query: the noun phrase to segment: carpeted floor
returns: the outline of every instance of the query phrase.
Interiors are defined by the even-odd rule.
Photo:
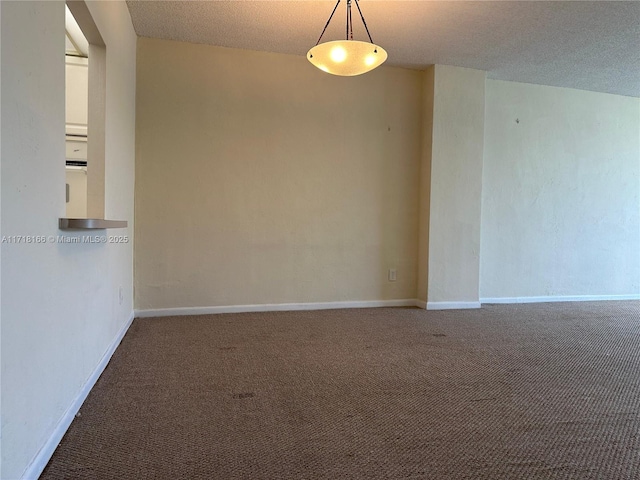
[[[41,477],[45,479],[425,479],[640,479],[640,302],[592,302],[490,306],[468,311],[429,311],[398,308],[242,314],[136,319]]]

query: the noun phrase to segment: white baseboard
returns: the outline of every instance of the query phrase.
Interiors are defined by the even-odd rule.
[[[416,299],[415,302],[415,306],[422,309],[427,309],[427,302],[425,301],[420,300]]]
[[[543,296],[521,297],[508,297],[486,298],[481,298],[480,300],[482,304],[504,304],[527,303],[565,302],[592,301],[635,300],[640,300],[640,294],[629,294],[627,295],[588,295],[566,296]]]
[[[399,307],[416,306],[416,299],[401,299],[396,300],[353,301],[337,302],[301,303],[267,304],[196,307],[169,308],[153,309],[143,309],[135,311],[135,316],[141,318],[154,317],[199,315],[229,313],[260,312],[285,311],[319,310],[334,309],[363,308],[386,307]]]
[[[426,302],[426,310],[436,310],[459,309],[473,309],[482,307],[480,302]]]
[[[23,480],[35,480],[39,477],[49,461],[58,445],[62,439],[89,393],[106,367],[116,349],[129,328],[134,318],[134,312],[132,312],[127,322],[120,330],[109,346],[98,364],[85,383],[76,397],[63,415],[49,438],[41,448],[27,468],[21,478]]]

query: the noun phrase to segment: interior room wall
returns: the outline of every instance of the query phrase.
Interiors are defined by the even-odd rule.
[[[436,65],[434,73],[433,102],[433,121],[430,181],[428,283],[427,308],[471,308],[479,306],[480,227],[484,132],[485,72],[466,68]]]
[[[421,72],[385,66],[361,77],[336,77],[322,73],[301,57],[140,38],[138,44],[136,199],[136,309],[381,300],[415,298],[416,288],[418,195],[420,170]],[[397,268],[397,282],[388,281],[388,269]]]
[[[1,2],[1,91],[2,101],[1,230],[5,236],[43,236],[45,243],[3,243],[1,247],[2,304],[1,309],[1,479],[35,478],[47,459],[41,452],[51,452],[57,442],[51,439],[63,432],[69,411],[108,350],[132,317],[132,243],[97,243],[64,244],[51,241],[47,237],[80,237],[88,232],[64,232],[57,229],[58,217],[65,217],[65,2]],[[108,167],[106,217],[129,220],[129,228],[98,233],[132,236],[133,228],[133,185],[135,145],[135,35],[125,2],[89,2],[88,7],[108,46],[107,73],[106,162]]]
[[[486,93],[486,125],[483,194],[481,256],[481,296],[486,299],[510,301],[558,297],[593,296],[638,296],[640,289],[640,99],[571,89],[489,80]]]
[[[426,308],[427,295],[428,291],[429,247],[430,196],[431,192],[431,167],[433,140],[433,119],[434,97],[435,66],[431,65],[423,72],[422,109],[421,153],[420,186],[418,220],[418,226],[419,230],[418,239],[417,291],[415,296],[422,308]]]

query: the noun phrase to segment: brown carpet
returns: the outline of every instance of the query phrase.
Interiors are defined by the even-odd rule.
[[[45,470],[43,479],[471,479],[640,479],[640,301],[486,306],[479,310],[440,312],[397,308],[244,314],[136,319]]]

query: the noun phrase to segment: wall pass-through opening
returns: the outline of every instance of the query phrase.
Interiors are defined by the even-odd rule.
[[[66,4],[65,29],[65,133],[66,153],[65,157],[66,183],[65,188],[66,218],[104,218],[104,186],[106,78],[106,47],[84,1],[68,0]]]

